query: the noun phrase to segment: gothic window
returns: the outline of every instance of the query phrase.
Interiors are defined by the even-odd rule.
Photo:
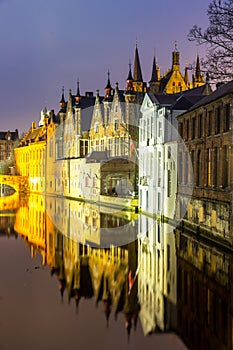
[[[201,113],[198,117],[198,137],[201,138],[202,136],[202,115]]]
[[[225,132],[229,131],[230,125],[230,105],[229,103],[225,105],[225,113],[224,128],[224,132]]]
[[[170,158],[171,160],[171,147],[169,145],[168,150],[167,156],[169,160]]]
[[[119,120],[118,119],[114,119],[114,131],[117,131],[119,126]]]
[[[167,197],[171,197],[172,180],[171,175],[171,170],[168,170],[167,175]]]
[[[207,126],[207,136],[210,136],[211,134],[212,117],[212,111],[208,111],[208,115]]]
[[[96,151],[99,151],[99,140],[96,140]]]
[[[161,137],[162,135],[162,123],[163,122],[159,121],[158,126],[158,136]]]
[[[179,122],[179,133],[181,138],[183,138],[183,123],[181,122]]]
[[[197,154],[197,170],[196,174],[197,178],[196,182],[197,186],[201,186],[201,180],[202,168],[201,155],[201,151],[199,150]]]
[[[187,134],[187,141],[189,138],[189,120],[186,120],[186,124]]]
[[[194,118],[192,118],[192,139],[194,139],[196,135],[196,119]]]
[[[211,186],[211,166],[212,160],[211,153],[211,149],[209,149],[211,148],[207,149],[207,186]]]
[[[222,165],[224,170],[223,173],[223,179],[222,183],[223,187],[227,187],[228,185],[228,180],[229,164],[229,151],[228,146],[224,146],[222,150]]]
[[[220,129],[221,113],[221,107],[219,106],[216,110],[216,119],[215,128],[215,132],[216,134],[220,133]]]
[[[94,127],[94,133],[99,133],[99,122],[95,122]]]

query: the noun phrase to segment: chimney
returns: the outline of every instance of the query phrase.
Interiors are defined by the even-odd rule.
[[[36,122],[34,122],[36,121],[32,122],[31,129],[34,130],[36,129]]]

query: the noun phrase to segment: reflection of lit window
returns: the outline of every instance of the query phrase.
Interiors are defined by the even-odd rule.
[[[89,217],[87,216],[85,216],[85,224],[88,225],[89,223]]]

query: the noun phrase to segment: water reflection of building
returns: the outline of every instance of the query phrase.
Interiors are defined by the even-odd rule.
[[[137,215],[131,212],[122,212],[115,209],[81,201],[76,201],[63,198],[58,198],[47,196],[45,202],[47,214],[60,232],[74,240],[81,243],[97,247],[109,247],[112,245],[120,246],[135,240],[137,236]]]
[[[24,237],[30,247],[31,251],[31,255],[34,256],[36,252],[36,250],[40,252],[43,260],[43,264],[47,263],[46,262],[46,246],[45,223],[45,219],[44,202],[43,197],[32,193],[29,197],[25,197],[18,210],[16,215],[15,224],[15,231],[19,233],[23,237]]]
[[[0,213],[3,212],[7,212],[5,211],[11,212],[15,211],[18,208],[19,204],[19,193],[14,191],[13,189],[8,187],[9,186],[1,185],[0,183],[0,194],[3,194],[1,195],[0,196]]]
[[[177,248],[177,288],[178,332],[190,349],[212,349],[233,349],[233,312],[232,308],[233,302],[233,289],[232,285],[233,269],[233,258],[231,254],[218,248],[196,239],[183,231],[177,230],[177,238],[176,242]]]
[[[156,331],[170,331],[176,329],[176,290],[177,286],[176,277],[176,261],[175,238],[173,228],[169,225],[141,215],[139,222],[138,258],[138,293],[139,301],[141,306],[140,317],[144,333],[147,334]]]
[[[84,238],[85,234],[92,239],[90,231],[85,222],[87,217],[91,220],[95,219],[96,229],[102,224],[106,227],[111,226],[118,226],[124,222],[128,222],[129,218],[117,214],[99,212],[89,204],[85,208],[85,204],[66,200],[67,203],[58,204],[54,199],[46,202],[43,196],[33,194],[25,198],[17,212],[14,229],[25,239],[33,258],[37,252],[42,256],[42,263],[49,265],[52,274],[57,276],[59,283],[59,289],[62,297],[67,296],[69,301],[74,298],[77,308],[81,298],[94,298],[97,303],[102,303],[108,325],[111,313],[115,318],[119,312],[123,312],[125,317],[125,326],[129,335],[133,325],[137,323],[139,308],[137,296],[137,282],[134,278],[136,273],[137,257],[137,245],[136,241],[120,247],[112,246],[107,249],[93,247],[95,242]],[[56,205],[57,215],[64,218],[54,224],[52,218],[45,209],[45,203],[51,211]],[[74,218],[74,214],[78,217],[80,212],[79,227]],[[83,237],[79,238],[79,229]]]

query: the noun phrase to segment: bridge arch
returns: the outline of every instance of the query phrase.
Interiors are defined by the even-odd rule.
[[[28,192],[29,188],[28,181],[28,177],[21,176],[5,175],[0,175],[0,184],[4,184],[9,186],[13,188],[16,192]]]

